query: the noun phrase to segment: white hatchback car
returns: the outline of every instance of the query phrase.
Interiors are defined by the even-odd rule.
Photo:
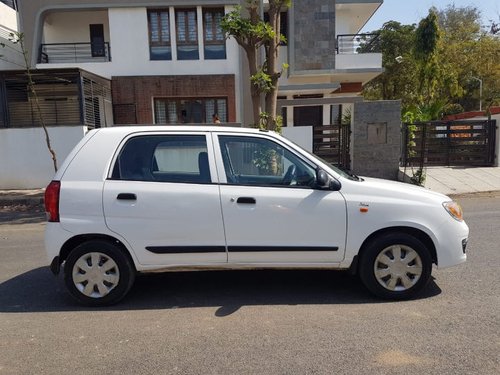
[[[188,269],[316,268],[349,269],[360,275],[362,281],[371,292],[383,298],[404,299],[412,297],[428,283],[433,262],[441,268],[455,265],[466,261],[466,247],[469,230],[463,219],[461,208],[446,196],[416,186],[384,180],[351,176],[337,169],[275,133],[244,128],[200,127],[142,127],[102,128],[89,132],[70,154],[45,191],[45,202],[48,219],[45,243],[52,271],[57,275],[63,263],[66,287],[74,298],[86,305],[105,305],[115,303],[124,297],[132,286],[137,272]]]

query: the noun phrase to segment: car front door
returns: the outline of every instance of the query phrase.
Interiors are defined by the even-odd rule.
[[[159,133],[133,135],[126,140],[117,157],[110,176],[105,183],[103,195],[105,220],[109,229],[118,234],[129,243],[142,265],[181,265],[226,263],[227,259],[218,184],[211,142],[211,138],[202,133]]]
[[[321,190],[315,187],[316,175],[315,166],[302,158],[275,139],[266,136],[237,134],[232,135],[218,134],[214,140],[217,152],[222,207],[229,263],[282,264],[281,265],[331,263],[340,262],[344,257],[346,233],[346,208],[344,199],[339,191]]]

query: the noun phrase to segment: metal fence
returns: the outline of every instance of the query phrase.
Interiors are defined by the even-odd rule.
[[[313,153],[326,161],[345,170],[350,170],[350,125],[333,124],[333,125],[314,126],[313,131]]]
[[[403,165],[438,166],[459,166],[463,165],[476,166],[494,166],[495,157],[496,121],[474,121],[438,121],[409,124],[403,124],[403,148],[402,161]]]
[[[28,79],[24,71],[0,72],[0,128],[24,128],[40,126],[42,119],[46,126],[62,126],[85,125],[91,128],[105,126],[108,122],[106,108],[111,108],[111,90],[109,81],[93,75],[87,72],[76,70],[45,71],[41,70],[32,70],[32,77],[36,89],[37,101],[28,88]]]

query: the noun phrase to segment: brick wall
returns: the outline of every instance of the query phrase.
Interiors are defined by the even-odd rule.
[[[354,104],[353,117],[352,150],[352,163],[351,167],[354,173],[363,176],[391,179],[396,179],[399,168],[399,162],[401,151],[401,101],[367,101]]]
[[[144,76],[122,77],[112,77],[112,96],[114,111],[114,123],[119,124],[153,124],[153,98],[227,98],[228,122],[236,122],[235,93],[235,75],[190,75],[188,76]]]

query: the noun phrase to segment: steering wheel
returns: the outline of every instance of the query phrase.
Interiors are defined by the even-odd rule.
[[[291,165],[290,165],[288,169],[282,180],[282,184],[285,185],[290,185],[295,177],[296,179],[297,170],[296,166],[293,164]]]

